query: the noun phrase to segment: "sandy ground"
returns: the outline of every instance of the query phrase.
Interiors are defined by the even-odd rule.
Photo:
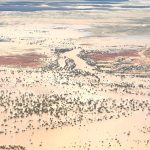
[[[133,12],[120,13],[119,17],[115,17],[115,12],[101,15],[97,12],[90,13],[88,18],[87,12],[83,16],[79,14],[60,14],[56,12],[44,12],[42,17],[36,17],[43,14],[37,12],[33,13],[27,18],[28,12],[23,15],[15,13],[3,12],[0,15],[4,16],[3,23],[0,27],[0,105],[0,149],[19,150],[95,150],[150,150],[150,102],[149,104],[150,96],[150,69],[149,65],[150,59],[149,55],[150,39],[147,33],[132,35],[116,31],[116,35],[108,33],[108,29],[103,30],[102,26],[111,25],[116,26],[118,22],[122,25],[128,25],[128,19],[144,17],[144,12],[139,12],[135,13],[133,9]],[[92,53],[97,59],[86,57],[86,59],[79,56],[82,51],[88,56]],[[136,51],[136,59],[132,54],[124,55],[124,51],[130,51],[132,50]],[[119,69],[124,67],[135,68],[128,71],[121,72]],[[107,52],[109,57],[115,55],[114,59],[108,60],[102,52]],[[110,35],[102,37],[100,29]],[[62,52],[57,52],[56,49],[63,49],[68,48],[68,51]],[[95,65],[88,65],[89,58]],[[57,17],[53,18],[54,13]],[[134,23],[130,26],[135,27]],[[123,60],[120,63],[119,59]]]

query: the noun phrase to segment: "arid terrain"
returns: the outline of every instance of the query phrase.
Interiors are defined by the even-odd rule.
[[[70,6],[65,5],[72,2],[60,3],[61,7],[63,4],[67,10],[60,11],[56,9],[60,4],[47,3],[36,3],[35,6],[31,3],[22,1],[15,4],[12,2],[6,2],[0,1],[0,95],[0,150],[150,150],[150,29],[149,1],[145,0],[142,2],[139,0],[135,6],[136,1],[132,2],[112,3],[112,10],[101,9],[111,4],[93,4]],[[20,7],[24,8],[21,12]],[[6,6],[4,10],[3,4]],[[73,6],[74,9],[70,11]]]

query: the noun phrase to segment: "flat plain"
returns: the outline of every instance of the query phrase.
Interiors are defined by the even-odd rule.
[[[128,1],[124,0],[120,1],[93,1],[93,3],[86,1],[61,1],[57,2],[53,1],[39,2],[15,1],[0,1],[0,87],[0,150],[150,150],[150,29],[150,4],[148,0],[140,1]]]

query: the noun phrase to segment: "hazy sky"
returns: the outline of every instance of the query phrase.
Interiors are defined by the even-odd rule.
[[[35,11],[54,10],[58,10],[62,11],[67,10],[69,11],[74,10],[109,10],[128,9],[150,9],[150,0],[0,0],[0,11]]]

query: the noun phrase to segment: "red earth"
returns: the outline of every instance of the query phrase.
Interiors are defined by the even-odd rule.
[[[42,65],[41,59],[43,58],[47,58],[46,57],[45,55],[42,55],[34,53],[26,53],[28,54],[18,55],[12,55],[4,56],[0,56],[0,66],[14,66],[27,67],[31,67],[33,68],[38,67]]]
[[[119,53],[115,52],[111,52],[113,53],[107,52],[100,52],[90,53],[89,52],[88,57],[94,60],[95,61],[110,61],[116,59],[118,57],[139,57],[139,56],[138,52],[140,51],[131,50],[133,51],[129,50],[131,51],[127,51],[117,52]]]

